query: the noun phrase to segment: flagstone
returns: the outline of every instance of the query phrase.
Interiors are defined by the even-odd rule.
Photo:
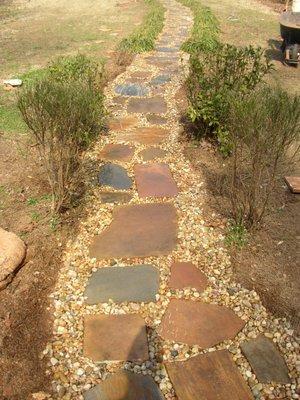
[[[244,326],[245,322],[238,317],[232,310],[227,307],[195,301],[182,300],[172,299],[164,315],[160,326],[158,332],[165,340],[176,341],[193,345],[198,345],[202,348],[210,348],[225,340],[233,339]]]
[[[159,273],[158,269],[151,265],[135,265],[137,266],[117,267],[108,267],[102,268],[92,274],[90,278],[84,294],[87,298],[86,302],[89,304],[94,304],[108,302],[110,298],[115,302],[155,302],[159,286]]]
[[[90,256],[100,259],[156,256],[169,254],[174,248],[177,242],[177,217],[175,209],[172,204],[166,204],[157,203],[153,204],[128,205],[117,207],[113,212],[113,221],[102,233],[94,238],[90,247]]]
[[[159,127],[145,127],[143,128],[137,128],[133,131],[129,132],[124,132],[118,135],[118,139],[122,141],[132,142],[147,145],[159,144],[165,140],[169,136],[169,131]]]
[[[148,164],[138,164],[134,166],[135,177],[138,193],[140,198],[149,197],[175,197],[178,193],[178,189],[176,184],[172,176],[170,169],[168,165],[164,163],[150,163]]]
[[[109,123],[109,129],[112,130],[118,131],[123,130],[136,126],[138,123],[139,122],[137,117],[132,115],[128,115],[128,116],[122,118],[116,119],[112,119]]]
[[[194,400],[198,399],[205,400],[252,400],[253,396],[246,382],[243,378],[227,350],[222,350],[211,352],[194,357],[186,361],[169,363],[165,363],[167,371],[176,393],[178,400]]]
[[[272,341],[268,339],[262,334],[255,339],[242,343],[241,346],[242,351],[248,360],[255,373],[258,380],[263,383],[271,383],[273,382],[286,384],[290,383],[290,380],[287,367],[283,357]]]
[[[158,76],[152,79],[150,83],[152,85],[163,85],[171,81],[171,76],[169,75],[158,75]]]
[[[285,180],[292,193],[300,194],[300,177],[294,176],[288,176],[290,177],[285,177]]]
[[[143,318],[135,314],[127,315],[86,315],[84,319],[84,356],[96,361],[144,361],[148,359],[148,348],[146,328]]]
[[[124,161],[129,162],[132,158],[134,154],[134,148],[130,146],[122,144],[107,144],[104,148],[100,154],[100,158],[113,161],[115,160],[120,161]]]
[[[120,192],[101,192],[100,195],[101,201],[104,203],[124,203],[128,202],[132,199],[132,195],[128,193]]]
[[[172,47],[158,47],[157,46],[156,51],[166,53],[164,52],[169,53],[167,52],[173,53],[178,52],[178,48]]]
[[[135,83],[124,83],[126,84],[118,85],[116,86],[115,91],[117,93],[123,96],[147,96],[145,95],[149,94],[149,89],[142,85]]]
[[[98,178],[99,184],[102,186],[109,186],[115,189],[130,189],[132,186],[132,181],[127,174],[126,169],[116,164],[109,163],[102,166],[99,173]]]
[[[165,400],[162,394],[152,377],[145,375],[137,374],[127,371],[120,371],[109,377],[91,389],[84,393],[84,400]]]
[[[171,266],[171,273],[169,285],[171,289],[182,289],[187,287],[191,287],[196,289],[200,292],[204,291],[208,285],[208,280],[205,274],[200,271],[193,263],[189,262],[174,262]]]
[[[166,151],[160,148],[156,147],[148,147],[140,152],[139,155],[140,156],[142,157],[144,161],[149,161],[153,160],[157,158],[162,158],[166,156]]]
[[[143,71],[136,71],[132,73],[131,73],[130,77],[135,79],[139,79],[148,80],[150,78],[151,74],[151,73]]]
[[[147,121],[152,124],[157,125],[163,125],[167,123],[168,122],[167,118],[163,117],[159,115],[154,114],[150,114],[146,116]]]
[[[152,113],[163,114],[167,112],[167,105],[163,97],[159,96],[156,96],[156,97],[136,99],[137,98],[131,98],[128,103],[127,109],[129,113]]]

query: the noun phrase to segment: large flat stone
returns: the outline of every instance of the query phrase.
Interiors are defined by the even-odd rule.
[[[124,189],[124,190],[132,188],[132,181],[128,175],[126,169],[116,164],[109,163],[102,166],[99,173],[98,178],[99,184],[102,186],[107,186],[111,187],[115,189]]]
[[[164,125],[169,121],[166,118],[159,115],[154,114],[150,114],[146,116],[148,122],[155,125]]]
[[[163,114],[167,112],[167,105],[164,99],[160,96],[156,96],[156,97],[141,99],[137,99],[133,98],[129,100],[128,104],[127,109],[129,113],[152,113]]]
[[[93,273],[89,281],[84,295],[87,296],[87,304],[95,304],[103,302],[108,302],[110,298],[115,302],[155,302],[159,286],[159,272],[154,266],[148,265],[138,265],[140,266],[114,267],[110,267],[102,268]]]
[[[196,289],[200,292],[204,291],[208,284],[208,280],[205,274],[200,271],[197,267],[190,262],[174,262],[171,266],[171,275],[169,285],[172,289],[182,289],[186,287],[191,287]]]
[[[300,177],[294,176],[287,176],[289,177],[285,177],[285,180],[292,193],[296,193],[299,194],[300,192]]]
[[[96,361],[144,361],[148,359],[148,348],[145,321],[138,315],[132,314],[130,315],[91,315],[85,316],[84,323],[84,356]]]
[[[120,192],[101,192],[100,195],[101,201],[104,203],[124,203],[128,202],[132,199],[132,195],[128,193]]]
[[[131,160],[134,154],[134,148],[130,146],[122,144],[107,144],[104,148],[100,154],[100,157],[107,160],[114,161],[114,160],[128,162]]]
[[[171,76],[169,75],[158,75],[158,76],[152,79],[150,83],[155,86],[156,85],[163,85],[171,81]]]
[[[224,306],[220,306],[206,303],[184,300],[172,299],[164,315],[160,326],[158,332],[163,338],[167,340],[185,343],[192,345],[198,345],[205,349],[213,346],[227,339],[233,339],[246,323],[238,317],[232,310]]]
[[[165,400],[162,394],[152,377],[139,374],[135,374],[127,371],[119,371],[91,389],[84,393],[84,399],[87,400]]]
[[[144,161],[151,161],[157,158],[162,158],[166,156],[166,151],[160,148],[154,147],[148,147],[140,152],[139,155],[140,156],[142,157]]]
[[[269,383],[273,382],[286,384],[291,382],[290,380],[287,367],[283,357],[273,343],[263,335],[261,335],[255,339],[242,343],[241,347],[244,354],[248,360],[255,373],[258,380],[263,383]]]
[[[163,163],[151,163],[147,164],[139,164],[135,165],[134,169],[135,177],[138,193],[140,198],[151,197],[175,197],[178,193],[178,189],[172,175],[168,165]]]
[[[146,127],[142,128],[138,128],[133,131],[129,132],[125,132],[118,135],[118,139],[121,140],[131,142],[136,142],[140,144],[150,145],[154,144],[158,144],[165,140],[168,137],[169,133],[168,131],[162,128],[158,127]]]
[[[109,129],[112,130],[119,131],[123,130],[136,126],[138,123],[139,122],[136,116],[130,115],[125,117],[112,119],[109,123]]]
[[[115,89],[115,92],[123,96],[146,96],[148,93],[149,95],[149,89],[144,86],[140,84],[134,83],[126,83],[128,84],[117,85]]]
[[[222,350],[201,355],[182,362],[167,363],[166,368],[176,393],[178,400],[252,400],[253,398],[249,388],[241,375],[227,350]]]
[[[113,211],[113,220],[109,227],[101,234],[94,238],[90,247],[90,255],[99,259],[141,257],[164,255],[168,254],[175,248],[177,241],[177,217],[175,209],[172,204],[151,204],[120,206]]]

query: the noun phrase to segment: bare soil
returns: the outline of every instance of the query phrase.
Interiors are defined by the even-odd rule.
[[[27,244],[27,257],[11,283],[4,290],[0,291],[0,400],[19,400],[32,399],[31,394],[42,391],[51,393],[51,377],[46,375],[46,363],[41,358],[41,354],[47,342],[51,339],[52,325],[49,295],[53,289],[61,264],[61,259],[66,240],[76,233],[78,221],[82,219],[82,204],[59,219],[50,217],[50,193],[49,186],[33,142],[24,127],[10,123],[13,119],[7,104],[14,103],[15,91],[6,92],[0,87],[0,144],[0,226],[19,235]],[[113,50],[120,39],[131,32],[134,27],[141,22],[145,10],[142,0],[113,1],[101,0],[90,0],[86,2],[46,0],[18,1],[0,0],[0,37],[1,57],[0,77],[4,78],[11,74],[46,65],[52,56],[69,54],[80,51],[93,57],[109,56],[109,61],[106,66],[108,80],[112,79],[130,63],[131,58],[126,56],[121,59]],[[1,104],[6,108],[1,115]],[[57,45],[61,40],[63,47]]]

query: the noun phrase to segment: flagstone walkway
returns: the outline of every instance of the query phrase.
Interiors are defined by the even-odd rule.
[[[179,49],[192,27],[192,17],[189,9],[172,0],[161,0],[166,8],[165,27],[157,42],[155,52],[137,56],[127,71],[116,79],[107,90],[107,103],[112,112],[109,134],[86,156],[99,164],[98,184],[91,189],[87,211],[88,217],[82,222],[79,234],[69,242],[56,290],[52,296],[54,303],[54,338],[43,353],[49,357],[54,389],[59,399],[114,400],[154,400],[159,399],[200,400],[238,400],[282,398],[287,395],[296,400],[296,378],[297,344],[287,323],[268,314],[254,291],[249,291],[231,281],[232,273],[230,261],[223,244],[223,237],[219,230],[207,227],[201,205],[205,194],[203,184],[184,157],[181,146],[177,140],[180,128],[175,96],[186,75],[187,57]]]

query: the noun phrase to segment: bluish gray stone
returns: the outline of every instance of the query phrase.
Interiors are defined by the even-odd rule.
[[[136,302],[155,302],[159,287],[159,273],[158,269],[151,265],[135,265],[137,266],[119,267],[108,267],[102,268],[92,274],[85,291],[85,295],[87,298],[87,304],[95,304],[107,302],[111,299],[116,302],[127,302],[131,301]]]
[[[113,187],[115,189],[124,189],[124,190],[132,188],[132,181],[129,177],[126,170],[122,167],[116,164],[109,163],[102,166],[99,173],[98,177],[98,181],[100,185]]]
[[[166,83],[171,81],[171,76],[169,75],[160,75],[158,76],[153,79],[152,78],[151,85],[162,85]]]
[[[178,47],[158,47],[155,49],[159,52],[169,52],[171,53],[176,52],[178,51]]]
[[[138,84],[132,83],[127,83],[129,84],[117,85],[114,91],[118,94],[125,96],[141,96],[139,97],[145,96],[149,94],[149,89],[144,86]]]

